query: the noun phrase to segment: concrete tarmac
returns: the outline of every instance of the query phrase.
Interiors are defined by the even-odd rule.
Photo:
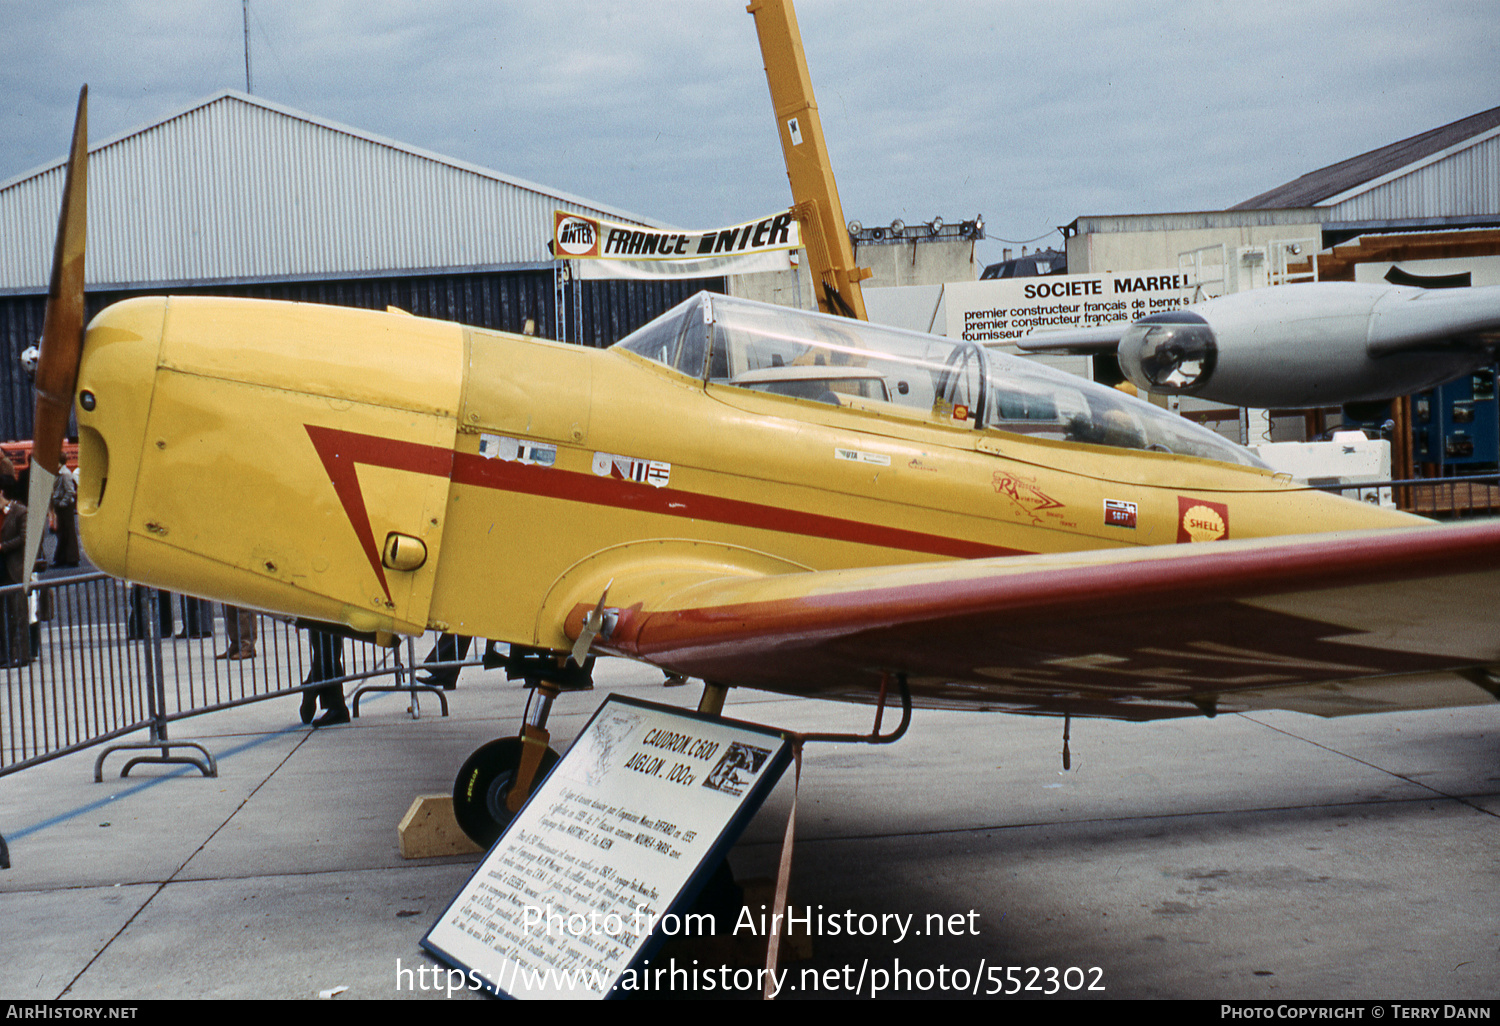
[[[917,711],[909,735],[894,746],[809,745],[800,790],[790,902],[825,928],[807,960],[791,962],[785,998],[870,996],[875,984],[901,996],[952,997],[1030,986],[1085,998],[1492,1000],[1500,996],[1500,706],[1325,720],[1284,712],[1142,724],[1074,722],[1071,771],[1062,772],[1060,721]],[[480,670],[466,670],[445,719],[430,696],[413,720],[404,694],[367,697],[354,724],[314,731],[300,725],[293,697],[174,723],[173,736],[201,740],[220,760],[217,780],[189,770],[141,766],[119,779],[126,754],[109,757],[104,784],[92,782],[97,748],[0,779],[0,824],[14,867],[0,872],[0,997],[12,999],[309,998],[342,986],[338,999],[448,999],[431,975],[399,972],[434,965],[417,944],[476,865],[479,856],[406,861],[398,853],[396,827],[415,795],[450,792],[455,771],[472,748],[517,729],[526,691]],[[657,670],[601,659],[596,692],[560,698],[549,721],[555,744],[565,747],[609,691],[690,708],[700,688],[663,689]],[[869,730],[870,710],[736,691],[726,714],[795,730]],[[738,878],[773,877],[794,786],[790,770],[730,856]]]

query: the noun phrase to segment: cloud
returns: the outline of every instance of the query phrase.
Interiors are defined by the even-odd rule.
[[[1500,21],[1486,2],[1407,5],[1390,0],[1305,3],[1011,2],[804,0],[797,14],[846,216],[870,222],[984,216],[997,238],[1029,239],[1080,215],[1222,208],[1314,169],[1495,105]],[[783,206],[790,199],[752,19],[739,0],[626,4],[578,0],[500,3],[460,0],[374,5],[353,0],[250,0],[252,67],[257,94],[318,116],[680,225],[698,227],[737,221]],[[61,156],[77,85],[90,80],[95,139],[151,122],[220,88],[245,86],[241,6],[230,1],[76,0],[69,3],[10,3],[0,50],[0,181]]]

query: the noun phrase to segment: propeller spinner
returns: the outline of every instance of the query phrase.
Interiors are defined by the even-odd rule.
[[[62,446],[69,422],[81,354],[85,307],[84,302],[87,172],[87,85],[80,90],[71,150],[67,164],[42,337],[35,378],[36,397],[26,536],[26,581],[30,581],[46,523],[45,515],[61,465]]]

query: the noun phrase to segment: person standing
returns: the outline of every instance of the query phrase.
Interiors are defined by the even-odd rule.
[[[308,686],[327,681],[338,681],[318,688],[303,691],[299,716],[304,724],[310,723],[316,728],[351,722],[350,714],[343,691],[342,679],[345,675],[343,639],[335,634],[309,629],[312,667],[303,685]],[[319,701],[326,712],[314,722],[313,717]]]
[[[15,485],[11,484],[8,490],[0,493],[0,507],[3,511],[3,519],[0,523],[0,560],[3,564],[3,585],[22,584],[25,578],[25,541],[27,508],[12,495]],[[6,595],[0,606],[0,637],[4,640],[3,668],[14,668],[28,665],[31,660],[29,607],[25,593],[19,590]]]
[[[80,560],[76,515],[77,481],[76,472],[69,468],[64,459],[60,457],[60,466],[51,501],[55,518],[55,532],[57,540],[52,563],[56,567],[76,567]]]
[[[171,593],[143,585],[134,584],[129,587],[129,617],[126,636],[128,640],[148,640],[151,636],[148,617],[152,615],[150,594],[154,591],[156,611],[161,638],[171,638],[174,623],[171,599]]]
[[[460,662],[466,659],[472,643],[473,637],[442,632],[432,650],[424,660],[424,664],[456,662]],[[461,670],[458,666],[436,668],[417,673],[415,678],[419,684],[440,687],[446,690],[454,690]]]
[[[222,606],[228,645],[225,651],[215,657],[219,659],[238,660],[252,659],[256,657],[255,646],[257,638],[256,615],[253,611],[226,604]]]
[[[185,595],[182,598],[183,620],[183,629],[175,637],[180,638],[212,638],[214,633],[213,626],[213,602]]]

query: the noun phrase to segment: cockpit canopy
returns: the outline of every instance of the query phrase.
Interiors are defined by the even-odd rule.
[[[1037,363],[991,350],[977,344],[703,292],[673,308],[619,342],[617,346],[706,382],[982,430],[995,430],[1045,438],[1186,455],[1251,466],[1263,466],[1248,451],[1206,429],[1124,393]]]

